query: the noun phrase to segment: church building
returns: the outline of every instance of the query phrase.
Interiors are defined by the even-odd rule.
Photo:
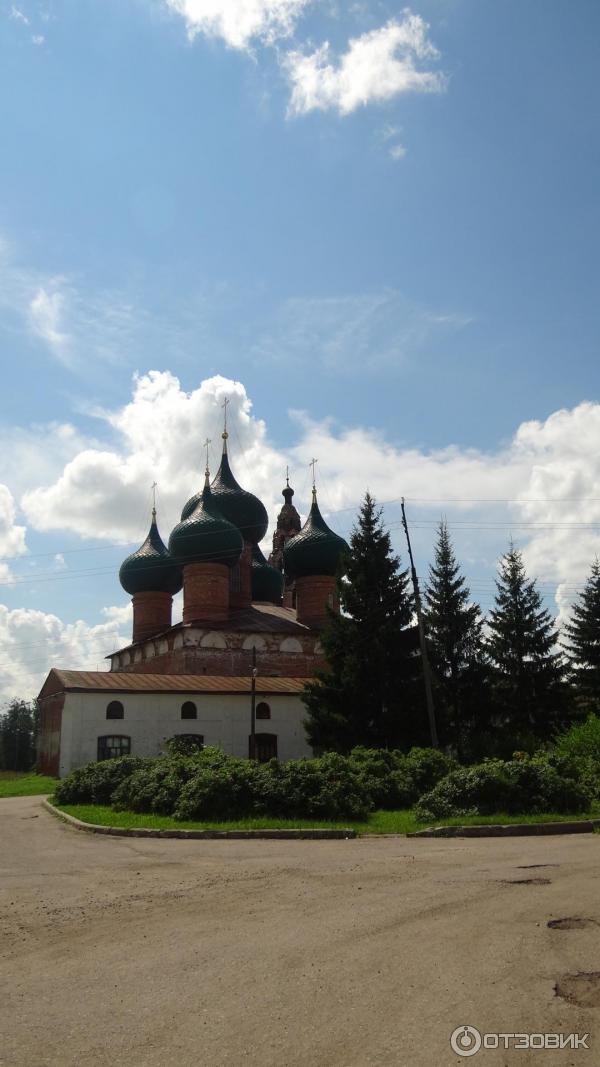
[[[42,773],[61,776],[88,762],[125,754],[155,756],[165,752],[164,741],[176,735],[192,736],[198,744],[215,745],[234,756],[249,757],[251,741],[251,687],[255,669],[255,755],[262,761],[276,756],[283,760],[311,755],[303,725],[306,710],[300,697],[306,681],[325,663],[319,637],[329,609],[339,611],[335,577],[346,542],[329,528],[320,512],[313,479],[312,506],[304,526],[292,501],[294,493],[287,480],[268,562],[259,547],[267,532],[268,516],[262,501],[239,486],[230,467],[225,426],[221,464],[211,484],[207,464],[204,487],[186,503],[166,547],[159,533],[155,507],[147,539],[120,567],[119,580],[133,602],[133,630],[131,643],[109,655],[110,671],[96,672],[51,669],[40,694],[40,737],[38,768]],[[183,619],[172,625],[172,597],[183,588]]]

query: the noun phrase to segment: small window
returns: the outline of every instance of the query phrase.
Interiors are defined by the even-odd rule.
[[[197,709],[195,703],[191,701],[187,701],[182,704],[181,710],[181,719],[197,719]]]
[[[106,716],[107,719],[124,719],[124,705],[119,701],[112,701],[107,705]]]
[[[112,736],[98,737],[97,759],[100,761],[119,757],[129,755],[131,751],[131,739],[127,736]]]
[[[262,701],[257,704],[255,713],[257,719],[271,719],[271,709],[267,702]]]

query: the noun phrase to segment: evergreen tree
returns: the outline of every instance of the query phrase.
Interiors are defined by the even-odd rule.
[[[572,671],[577,691],[587,709],[597,711],[600,704],[600,561],[597,557],[592,564],[590,576],[572,609],[571,621],[564,626],[566,652],[572,665]]]
[[[482,635],[483,621],[479,606],[471,602],[470,593],[455,556],[446,523],[442,521],[439,527],[434,562],[429,569],[429,578],[425,593],[425,623],[433,673],[436,717],[441,744],[456,749],[461,755],[473,750],[473,731],[479,731],[485,726],[484,719],[489,700],[486,690],[486,671]]]
[[[372,747],[405,747],[411,744],[427,742],[427,723],[422,700],[422,683],[415,628],[410,626],[414,609],[407,572],[400,570],[399,559],[392,554],[389,534],[383,528],[380,510],[367,492],[351,536],[349,552],[343,562],[345,577],[338,579],[338,591],[342,614],[332,613],[321,637],[328,668],[306,687],[304,698],[309,714],[306,724],[309,741],[319,751],[331,749],[344,752],[356,745]]]
[[[564,682],[564,662],[556,647],[557,636],[554,621],[542,604],[542,599],[533,581],[527,579],[521,553],[512,546],[500,561],[495,607],[489,615],[487,646],[494,670],[494,700],[498,726],[507,748],[529,747],[538,740],[550,738],[557,729],[565,725],[568,719],[567,691]]]
[[[3,769],[13,771],[27,771],[33,768],[35,761],[35,752],[37,717],[37,707],[21,700],[14,699],[0,716],[0,755]]]

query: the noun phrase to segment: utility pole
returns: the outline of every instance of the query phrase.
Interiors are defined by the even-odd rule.
[[[418,579],[414,563],[406,515],[404,497],[401,502],[402,516],[402,522],[406,536],[411,569],[411,574],[414,592],[420,645],[422,660],[425,690],[427,708],[430,730],[432,747],[438,748],[439,744],[435,716],[430,667],[426,644],[421,601]]]
[[[251,760],[256,760],[256,679],[257,675],[256,656],[256,646],[253,646],[251,681],[251,726],[249,752],[249,756]]]

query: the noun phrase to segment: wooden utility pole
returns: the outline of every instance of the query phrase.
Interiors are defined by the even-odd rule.
[[[256,656],[256,647],[253,645],[251,680],[251,726],[249,752],[249,756],[251,760],[256,760],[256,679],[257,675]]]
[[[404,497],[401,502],[402,516],[402,522],[406,536],[411,569],[411,574],[414,592],[420,645],[422,660],[427,710],[428,714],[432,747],[438,748],[439,744],[435,716],[430,667],[426,644],[425,633],[423,621],[421,600],[418,579],[413,556],[405,510]]]

